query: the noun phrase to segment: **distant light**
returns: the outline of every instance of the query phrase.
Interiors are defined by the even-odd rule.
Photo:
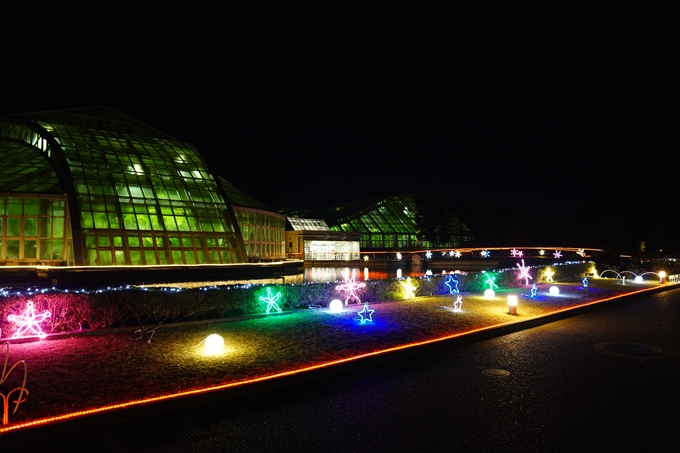
[[[549,294],[555,296],[559,294],[559,288],[556,286],[551,286],[549,290]]]
[[[224,338],[218,334],[211,334],[206,338],[205,343],[205,350],[207,354],[218,354],[222,352],[224,344]]]
[[[343,303],[340,299],[335,299],[330,302],[329,307],[330,312],[336,313],[341,312],[343,307]]]

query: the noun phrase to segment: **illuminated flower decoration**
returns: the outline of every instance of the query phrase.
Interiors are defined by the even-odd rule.
[[[406,281],[402,282],[401,283],[402,286],[404,290],[404,299],[409,299],[415,297],[415,291],[417,290],[417,286],[413,285],[411,281],[409,276]]]
[[[519,268],[520,272],[518,279],[520,280],[524,278],[525,280],[525,284],[528,285],[529,283],[529,279],[533,279],[532,278],[529,274],[529,267],[528,267],[524,265],[524,261],[522,258],[522,264],[517,263],[517,267]]]
[[[461,256],[461,252],[457,250],[454,252],[454,256],[457,258],[460,258]]]
[[[273,296],[272,295],[271,288],[267,287],[267,297],[260,296],[260,301],[268,303],[267,304],[266,312],[268,315],[273,308],[279,312],[283,311],[282,310],[277,303],[281,296],[280,292]]]
[[[578,249],[576,253],[582,257],[585,258],[587,257],[586,253],[584,249]]]
[[[454,303],[454,312],[461,312],[462,310],[462,296],[458,295],[460,296],[457,296],[457,299]]]
[[[33,335],[37,336],[41,339],[45,339],[46,335],[42,330],[40,325],[45,319],[51,317],[51,311],[46,311],[40,314],[35,313],[34,305],[32,301],[28,301],[25,310],[24,315],[9,315],[6,319],[16,324],[18,328],[12,337],[17,338]]]
[[[401,260],[402,258],[402,254],[398,252],[397,251],[396,256],[397,260]]]
[[[550,267],[547,267],[545,271],[544,270],[544,275],[546,279],[546,282],[553,282],[554,271],[552,271]]]
[[[5,394],[0,391],[0,398],[2,401],[0,407],[3,412],[2,415],[2,425],[9,425],[10,402],[15,404],[14,410],[11,414],[16,414],[20,404],[26,401],[28,394],[28,390],[26,389],[27,373],[27,366],[25,361],[23,360],[18,361],[7,370],[10,352],[10,343],[7,342],[0,346],[0,351],[6,347],[6,351],[4,363],[0,377],[0,385],[4,384],[9,376],[14,370],[16,368],[23,367],[23,378],[22,385],[11,390]],[[18,393],[18,396],[13,396],[14,393]]]
[[[523,252],[519,250],[513,248],[511,251],[511,255],[514,257],[521,257],[523,256]]]
[[[368,261],[369,259],[368,255],[364,255],[364,258],[363,256],[364,261]]]
[[[447,280],[445,283],[449,288],[450,294],[457,294],[459,293],[458,284],[459,282],[449,275]]]
[[[485,249],[480,252],[480,255],[485,258],[489,257],[490,253],[489,251]]]
[[[363,324],[366,322],[372,322],[372,315],[375,311],[368,308],[368,303],[366,302],[365,301],[362,312],[357,312],[361,319],[361,324]]]
[[[554,258],[560,258],[562,257],[562,253],[561,252],[556,250],[553,254]]]
[[[425,254],[426,258],[427,259],[431,259],[432,257],[432,252],[428,250]]]
[[[583,277],[582,280],[583,287],[586,288],[588,287],[588,279],[587,277]]]
[[[486,279],[485,282],[489,285],[489,289],[493,290],[495,287],[497,290],[498,286],[499,285],[495,284],[495,277],[490,274],[489,274]]]
[[[537,292],[537,287],[534,283],[531,289],[531,297],[535,297]]]
[[[539,253],[539,255],[544,256],[546,252],[544,251],[546,250],[540,250]]]
[[[342,273],[343,277],[345,280],[343,284],[336,286],[336,290],[346,293],[345,301],[344,302],[347,306],[350,300],[355,299],[357,303],[361,303],[360,299],[356,293],[357,290],[365,288],[366,284],[362,282],[358,284],[355,280],[356,271],[352,270],[351,278],[349,277],[348,272],[344,271]]]

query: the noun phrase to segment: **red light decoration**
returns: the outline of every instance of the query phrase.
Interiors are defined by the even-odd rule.
[[[13,334],[12,338],[19,338],[33,335],[43,339],[47,336],[42,330],[40,325],[45,319],[51,317],[51,311],[46,311],[40,314],[36,314],[33,303],[32,301],[28,301],[25,310],[24,315],[8,315],[7,319],[17,325],[18,327],[17,331]]]

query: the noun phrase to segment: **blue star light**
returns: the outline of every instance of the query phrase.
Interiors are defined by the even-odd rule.
[[[531,297],[535,297],[537,292],[537,287],[534,283],[531,289]]]
[[[460,283],[456,280],[452,278],[450,275],[445,283],[449,288],[450,294],[458,294],[459,292],[458,287],[458,283]]]
[[[273,308],[279,312],[283,311],[282,310],[277,303],[281,296],[280,292],[276,294],[276,295],[272,297],[272,293],[271,288],[267,287],[267,297],[260,296],[259,300],[268,304],[266,309],[266,313],[269,314],[272,308]]]
[[[359,311],[358,314],[361,318],[361,324],[363,324],[368,321],[369,322],[373,322],[372,319],[372,315],[375,311],[368,308],[368,303],[366,302],[365,301],[363,309],[360,313]]]

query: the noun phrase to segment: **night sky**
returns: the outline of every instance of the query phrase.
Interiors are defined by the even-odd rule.
[[[213,171],[271,207],[326,206],[367,196],[400,193],[438,193],[472,217],[477,230],[492,236],[490,224],[514,218],[516,235],[495,233],[494,242],[529,241],[538,229],[570,219],[570,227],[541,240],[574,240],[575,217],[582,233],[589,218],[598,217],[598,229],[606,228],[607,209],[656,218],[625,231],[626,241],[648,239],[675,223],[658,208],[677,206],[678,140],[677,60],[679,43],[678,6],[669,4],[601,7],[580,10],[513,5],[444,9],[397,5],[363,7],[237,11],[218,18],[183,19],[189,27],[177,27],[177,20],[157,20],[153,26],[130,23],[124,27],[97,24],[87,29],[59,30],[58,46],[47,45],[47,35],[35,56],[27,60],[25,46],[9,46],[12,71],[5,71],[0,114],[106,105],[197,147]],[[595,245],[607,235],[589,234],[586,245]],[[526,218],[544,217],[530,227]]]

